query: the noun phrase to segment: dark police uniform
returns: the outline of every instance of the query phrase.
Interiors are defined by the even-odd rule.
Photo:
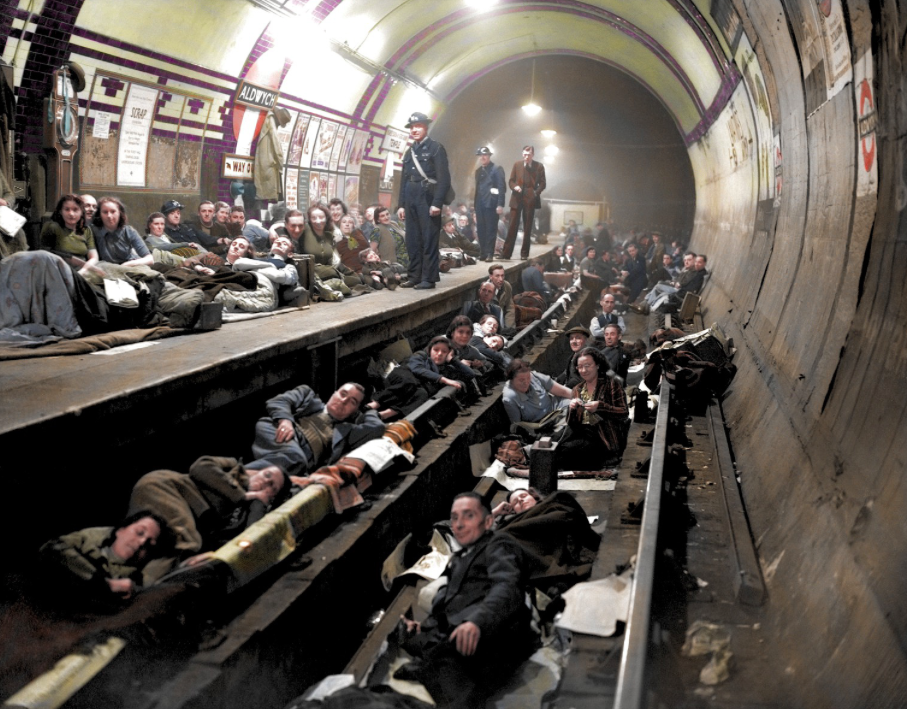
[[[203,232],[198,232],[189,225],[181,222],[177,227],[172,226],[165,218],[165,234],[169,237],[176,243],[197,243],[205,247],[217,246],[217,241],[209,235]],[[175,200],[168,200],[162,207],[161,211],[165,216],[175,209],[183,210],[185,207]]]
[[[497,234],[498,218],[497,208],[503,208],[506,186],[503,168],[489,161],[488,165],[480,165],[475,172],[475,203],[478,238],[480,249],[480,258],[490,260],[495,250]],[[491,155],[490,151],[486,146],[477,151],[476,155]]]
[[[409,258],[408,281],[420,284],[433,284],[439,281],[439,233],[441,229],[441,214],[431,217],[429,209],[434,206],[441,209],[451,182],[446,151],[440,143],[426,137],[419,143],[414,143],[404,155],[398,206],[405,209],[405,241]],[[415,123],[431,123],[424,114],[415,113],[410,117],[407,127]],[[413,158],[414,152],[427,178],[437,182],[433,184],[424,179],[415,165]]]

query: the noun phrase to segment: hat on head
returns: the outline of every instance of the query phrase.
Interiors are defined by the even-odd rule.
[[[572,334],[582,334],[587,338],[591,338],[591,333],[589,329],[581,325],[577,325],[565,331],[564,335],[569,337]]]
[[[181,210],[185,207],[182,204],[175,200],[169,200],[162,205],[161,212],[165,215],[172,211],[177,210]]]
[[[492,155],[492,151],[486,146],[481,147],[476,150],[476,155]]]
[[[410,115],[406,124],[405,125],[406,128],[410,128],[414,124],[419,123],[428,125],[433,121],[426,114],[419,112],[415,112]]]
[[[457,217],[453,216],[447,218],[443,221],[443,225],[445,225],[449,223],[453,223],[456,224],[457,222]]]
[[[277,107],[273,109],[274,116],[277,122],[281,127],[286,126],[290,121],[292,117],[290,113],[286,108],[282,107]]]

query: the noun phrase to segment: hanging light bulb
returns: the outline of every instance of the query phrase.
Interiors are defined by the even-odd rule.
[[[541,112],[542,108],[534,102],[534,88],[535,66],[535,60],[534,58],[532,64],[531,87],[531,91],[530,102],[527,104],[522,106],[522,109],[528,116],[533,117],[537,115]]]

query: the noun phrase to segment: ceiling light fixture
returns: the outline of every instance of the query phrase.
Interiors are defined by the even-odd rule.
[[[530,102],[527,104],[522,106],[522,109],[528,116],[533,117],[537,115],[541,112],[542,108],[534,102],[534,89],[535,67],[535,58],[532,62],[531,87],[531,91]]]

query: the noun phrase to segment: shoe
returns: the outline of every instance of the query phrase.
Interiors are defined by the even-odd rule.
[[[424,281],[414,286],[414,289],[433,289],[436,287],[435,283],[431,282]]]
[[[405,280],[398,285],[403,288],[413,288],[417,285],[416,281],[409,280]]]
[[[521,256],[520,259],[521,261],[525,261],[529,260],[529,257],[527,256]]]
[[[644,302],[640,304],[631,303],[628,307],[631,310],[637,313],[645,315],[650,315],[650,309],[648,303]]]

